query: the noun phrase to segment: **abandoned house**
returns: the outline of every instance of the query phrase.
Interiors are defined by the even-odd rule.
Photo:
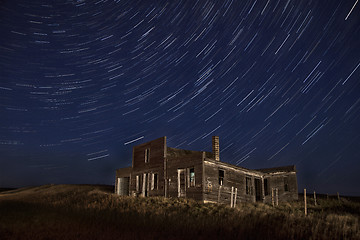
[[[267,203],[274,201],[274,194],[278,201],[285,201],[296,200],[298,197],[298,192],[296,172],[295,166],[290,166],[253,170],[247,169],[220,161],[219,152],[219,137],[213,135],[212,140],[212,152],[194,151],[172,148],[167,146],[166,137],[162,137],[158,139],[133,147],[132,167],[117,169],[116,173],[115,190],[118,195],[145,196],[157,196],[186,198],[190,198],[204,202],[213,202],[231,204],[238,202],[254,202],[259,201]]]

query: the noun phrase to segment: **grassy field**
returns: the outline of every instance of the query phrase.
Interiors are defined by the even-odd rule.
[[[278,239],[360,239],[360,202],[343,198],[339,201],[335,198],[318,198],[318,205],[314,207],[313,200],[309,197],[308,206],[308,216],[304,216],[303,202],[281,203],[277,208],[264,204],[239,203],[235,209],[226,206],[214,204],[203,204],[190,200],[155,198],[144,198],[122,197],[113,194],[113,187],[98,185],[46,185],[38,187],[17,189],[0,192],[0,239],[148,239]]]

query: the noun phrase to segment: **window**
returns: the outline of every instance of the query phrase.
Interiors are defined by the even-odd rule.
[[[151,190],[157,190],[158,188],[158,175],[157,173],[153,173],[152,176],[151,186]]]
[[[251,177],[246,177],[246,194],[251,195],[252,194],[251,191]]]
[[[221,187],[224,183],[224,170],[219,170],[219,184]]]
[[[268,180],[266,177],[264,180],[264,192],[265,196],[269,195],[269,191]]]
[[[289,177],[284,177],[284,190],[285,192],[290,191],[289,189],[288,178]]]
[[[190,168],[189,173],[189,177],[190,187],[195,187],[195,175],[194,168]]]
[[[145,163],[148,163],[150,159],[150,148],[146,148],[148,149],[145,149]]]
[[[136,177],[136,191],[139,192],[140,188],[140,177],[138,174]]]

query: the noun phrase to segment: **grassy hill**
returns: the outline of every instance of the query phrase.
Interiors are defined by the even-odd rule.
[[[93,185],[46,185],[38,187],[16,189],[0,192],[0,239],[148,239],[293,239],[360,239],[360,203],[343,198],[339,201],[335,199],[319,198],[317,207],[309,200],[308,216],[304,217],[302,201],[287,203],[282,203],[277,208],[264,204],[238,203],[236,210],[227,206],[215,204],[203,204],[190,200],[186,200],[158,198],[145,198],[121,197],[113,194],[113,186]]]

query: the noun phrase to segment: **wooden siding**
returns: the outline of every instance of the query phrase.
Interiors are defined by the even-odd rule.
[[[152,141],[147,143],[142,144],[134,147],[133,150],[133,170],[135,171],[147,169],[158,168],[163,168],[165,153],[166,140],[165,137],[164,137]],[[149,149],[150,152],[148,162],[145,162],[145,149]]]
[[[115,187],[115,192],[119,191],[118,190],[118,178],[129,177],[130,179],[132,168],[130,167],[126,168],[124,168],[118,169],[116,170]]]
[[[279,172],[279,173],[266,174],[263,179],[268,179],[268,195],[265,196],[264,202],[269,203],[273,202],[272,201],[272,189],[278,189],[279,198],[279,202],[297,200],[298,198],[298,191],[296,173],[294,172],[282,172],[284,173]],[[284,178],[287,178],[288,187],[287,191],[285,191]]]
[[[168,186],[168,197],[178,197],[178,169],[185,169],[185,177],[184,181],[185,187],[185,197],[194,199],[198,201],[203,201],[202,188],[203,188],[202,181],[202,165],[203,153],[195,151],[189,151],[185,154],[174,153],[174,151],[169,150],[167,159],[166,164],[167,164]],[[195,186],[190,186],[189,179],[189,171],[194,167],[195,177]]]
[[[230,204],[231,200],[231,195],[232,187],[237,188],[237,196],[236,203],[248,201],[253,202],[255,201],[254,177],[261,179],[262,175],[253,171],[248,170],[229,166],[229,164],[227,164],[208,159],[204,163],[205,184],[204,201],[209,202],[217,202],[226,204]],[[224,175],[223,186],[219,185],[219,170],[224,170]],[[249,194],[246,193],[246,177],[250,178],[250,190]]]
[[[143,194],[144,174],[147,174],[146,184],[145,189],[147,193],[147,196],[164,196],[164,186],[165,188],[164,179],[165,179],[164,172],[164,161],[166,153],[166,137],[162,137],[154,140],[134,147],[133,150],[133,170],[131,175],[130,184],[130,193],[133,195],[139,195]],[[152,178],[152,174],[157,174],[157,188],[152,190],[151,186]],[[148,162],[145,162],[145,152],[147,148],[150,152]],[[137,190],[136,183],[136,176],[139,176],[139,187]]]
[[[298,199],[298,194],[296,172],[264,173],[257,171],[246,169],[220,162],[215,161],[212,159],[207,159],[204,162],[204,179],[205,183],[204,196],[204,202],[217,202],[227,204],[231,204],[231,197],[232,187],[237,190],[236,202],[256,202],[256,201],[272,203],[271,192],[272,189],[278,189],[279,201],[289,201]],[[223,186],[220,186],[219,181],[219,170],[224,170]],[[264,179],[267,179],[267,196],[264,187]],[[286,178],[287,188],[286,190],[284,178]],[[248,187],[247,182],[246,178],[248,178]]]

